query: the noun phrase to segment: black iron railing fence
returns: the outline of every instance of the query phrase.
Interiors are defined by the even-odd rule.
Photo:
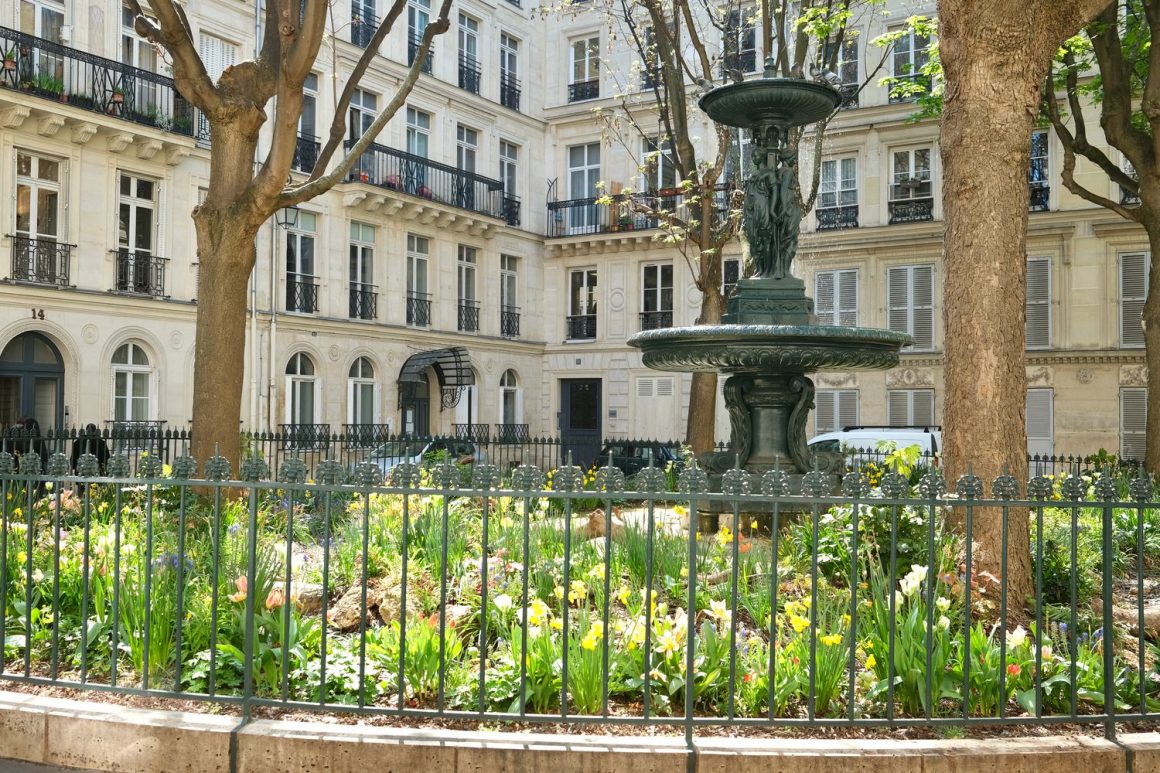
[[[406,318],[407,324],[422,327],[426,327],[431,325],[432,298],[430,294],[409,292],[407,298],[407,313]]]
[[[69,285],[71,256],[74,245],[46,238],[33,238],[26,236],[9,234],[12,246],[12,258],[11,275],[14,280],[54,285],[65,287]]]
[[[165,295],[165,271],[168,259],[138,251],[126,249],[116,251],[116,291],[159,297]]]
[[[288,274],[286,284],[286,310],[291,312],[308,313],[314,313],[318,311],[318,299],[319,287],[313,276],[298,274]]]
[[[318,138],[298,135],[295,147],[295,153],[292,164],[293,168],[298,171],[308,173],[314,169],[321,150],[321,144]]]
[[[690,216],[689,207],[700,205],[697,192],[674,188],[635,193],[631,195],[619,194],[608,197],[590,197],[548,202],[548,237],[561,237],[590,234],[624,232],[657,228],[661,226],[660,218],[667,212],[673,212],[684,218]],[[734,185],[727,183],[716,186],[714,192],[714,209],[719,219],[729,218]],[[645,211],[637,211],[638,206]]]
[[[377,293],[374,285],[351,282],[349,288],[349,315],[352,319],[373,320],[377,318]]]
[[[508,338],[518,338],[520,335],[520,314],[519,307],[504,306],[501,310],[501,336]]]
[[[518,112],[520,108],[521,84],[519,79],[509,71],[501,70],[500,75],[500,102],[503,106]]]
[[[480,94],[481,68],[478,59],[471,55],[460,52],[458,64],[458,83],[459,87],[474,94]]]
[[[618,724],[679,727],[689,745],[703,726],[896,727],[1098,725],[1112,738],[1119,724],[1160,718],[1160,689],[1145,614],[1147,573],[1160,557],[1151,534],[1160,519],[1155,483],[1144,474],[947,480],[898,468],[879,477],[810,475],[792,488],[781,473],[728,473],[713,494],[703,470],[648,467],[627,480],[618,468],[520,465],[506,473],[493,464],[455,465],[463,445],[418,464],[405,444],[393,463],[309,462],[289,454],[275,467],[254,457],[235,470],[223,459],[143,457],[134,476],[123,453],[110,455],[102,478],[97,454],[78,457],[76,479],[64,454],[41,455],[0,453],[0,678],[13,682],[150,695],[254,707],[496,722]],[[1012,569],[1030,554],[1030,569]]]
[[[462,332],[478,332],[480,325],[480,305],[479,301],[466,299],[460,299],[458,305],[457,329]]]

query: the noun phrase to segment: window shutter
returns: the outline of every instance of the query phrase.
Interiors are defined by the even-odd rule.
[[[1140,347],[1144,345],[1143,329],[1140,324],[1144,302],[1148,288],[1148,273],[1149,255],[1145,252],[1120,255],[1121,347]]]
[[[1051,328],[1050,321],[1051,299],[1051,282],[1050,259],[1044,258],[1028,259],[1026,271],[1026,322],[1025,326],[1026,344],[1027,349],[1047,348],[1051,346]]]
[[[1146,440],[1145,430],[1146,426],[1146,407],[1147,390],[1143,388],[1126,388],[1120,390],[1120,427],[1121,441],[1120,454],[1121,458],[1143,460],[1145,452]]]
[[[888,392],[887,414],[888,412],[887,423],[890,426],[908,426],[909,394],[906,390],[892,390]]]
[[[856,270],[845,270],[836,273],[837,282],[836,301],[836,324],[844,326],[857,326],[858,321],[857,314],[858,274]]]
[[[818,390],[815,394],[815,435],[833,431],[836,429],[834,422],[836,392],[833,390]]]
[[[837,406],[837,428],[856,426],[859,422],[859,394],[857,390],[842,390],[835,393],[838,399]]]
[[[934,390],[916,390],[912,392],[913,407],[913,411],[910,423],[915,426],[930,426],[934,425]]]
[[[838,272],[826,271],[815,274],[815,311],[820,325],[837,325],[835,302],[835,283]]]
[[[1053,389],[1028,389],[1027,394],[1025,411],[1028,445],[1028,453],[1049,456],[1054,452],[1053,441]]]
[[[907,313],[909,296],[908,289],[908,267],[896,267],[888,269],[887,279],[888,291],[887,308],[888,314],[887,326],[889,330],[901,332],[909,332],[908,319]]]
[[[912,272],[913,316],[913,327],[912,334],[915,340],[914,349],[930,349],[934,348],[933,335],[933,265],[911,267]]]
[[[639,378],[637,381],[637,398],[648,398],[653,396],[654,392],[654,378]]]
[[[655,380],[655,395],[658,397],[671,397],[674,393],[674,377],[657,377]]]

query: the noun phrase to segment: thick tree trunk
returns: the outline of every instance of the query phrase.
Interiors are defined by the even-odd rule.
[[[1145,466],[1152,475],[1160,475],[1160,216],[1148,216],[1144,220],[1148,235],[1151,254],[1149,273],[1149,288],[1142,315],[1146,353],[1147,382],[1146,415],[1146,443]],[[1160,190],[1154,200],[1160,201]]]
[[[1028,42],[1036,36],[1018,2],[975,4],[946,1],[940,3],[940,51],[947,82],[941,139],[945,231],[944,248],[945,412],[944,452],[950,485],[971,466],[990,492],[990,482],[1005,471],[1022,481],[1026,480],[1024,317],[1029,144],[1040,93],[1050,58]],[[1009,512],[1007,545],[1003,545],[1002,514],[998,508],[975,509],[973,519],[974,569],[1006,582],[1010,610],[1014,614],[1033,593],[1027,511]],[[1005,549],[1007,561],[1005,577],[1001,566]]]
[[[715,426],[718,376],[715,372],[700,372],[692,374],[689,407],[687,418],[686,441],[696,455],[714,450],[716,440]],[[699,267],[702,291],[701,309],[697,321],[699,325],[719,324],[726,305],[721,292],[722,274],[721,248],[717,248],[707,252],[703,246]],[[703,196],[702,223],[709,223],[711,215],[707,210],[713,200],[711,193]],[[705,228],[701,236],[701,245],[712,244],[712,232]]]

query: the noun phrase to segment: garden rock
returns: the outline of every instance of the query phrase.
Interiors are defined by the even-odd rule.
[[[1156,605],[1145,605],[1143,611],[1143,625],[1145,637],[1151,641],[1160,640],[1160,604]],[[1129,626],[1133,635],[1140,635],[1139,624],[1140,620],[1138,610],[1134,608],[1130,608],[1113,605],[1112,613],[1113,620]],[[1093,598],[1091,604],[1093,612],[1098,615],[1102,615],[1103,609],[1102,600],[1098,598]]]
[[[383,578],[372,578],[366,585],[366,626],[378,623],[388,623],[398,619],[400,610],[399,590],[397,584],[390,584]],[[362,583],[355,583],[331,606],[327,614],[328,623],[339,632],[350,632],[359,629],[362,606]]]
[[[322,611],[324,599],[323,587],[318,584],[293,581],[290,585],[290,596],[298,613],[302,615],[313,615]],[[278,581],[273,583],[272,588],[280,592],[284,592],[284,582]]]
[[[586,539],[592,539],[606,536],[609,519],[603,509],[595,509],[590,515],[586,523],[582,528],[582,537]],[[621,539],[624,535],[624,522],[614,514],[611,519],[611,534],[614,539]]]

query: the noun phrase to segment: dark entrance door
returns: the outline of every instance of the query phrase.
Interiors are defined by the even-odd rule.
[[[34,417],[43,430],[63,427],[63,386],[64,370],[63,361],[55,345],[44,335],[37,333],[25,333],[11,340],[0,353],[0,428],[10,427],[23,417]]]
[[[561,400],[560,427],[563,455],[560,464],[566,463],[567,453],[571,451],[573,464],[587,467],[594,461],[599,453],[601,440],[601,379],[561,379]]]
[[[400,382],[399,386],[401,391],[402,434],[411,437],[426,437],[430,434],[429,416],[430,412],[429,383],[424,372],[415,376],[414,380]]]

